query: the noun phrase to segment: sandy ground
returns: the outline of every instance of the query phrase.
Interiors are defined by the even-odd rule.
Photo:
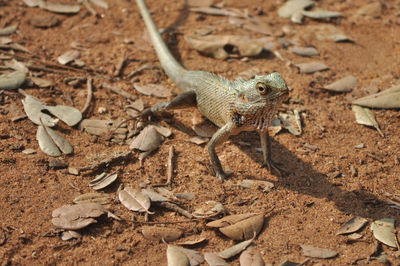
[[[399,210],[390,207],[385,200],[400,197],[400,116],[397,110],[373,110],[384,136],[380,136],[375,129],[356,124],[350,103],[352,99],[380,91],[400,83],[400,5],[398,1],[390,0],[382,2],[382,10],[373,18],[356,14],[366,1],[318,1],[317,7],[343,12],[343,17],[325,23],[306,18],[300,26],[278,16],[277,11],[284,1],[251,1],[225,0],[225,7],[247,8],[249,13],[260,17],[270,24],[276,46],[272,49],[294,64],[319,60],[329,66],[329,70],[312,74],[300,74],[296,67],[289,66],[271,53],[245,59],[218,60],[200,54],[189,47],[182,36],[210,26],[215,27],[213,34],[232,34],[259,37],[264,36],[230,24],[227,17],[204,15],[187,11],[182,1],[159,0],[148,5],[159,28],[167,27],[179,20],[178,26],[164,36],[177,59],[188,69],[205,70],[233,79],[241,72],[256,66],[263,73],[279,71],[291,89],[290,100],[282,106],[284,110],[302,110],[303,133],[298,137],[284,131],[273,137],[273,159],[284,171],[282,178],[261,167],[258,136],[254,133],[244,133],[217,147],[223,166],[229,166],[234,175],[224,183],[209,174],[206,165],[208,157],[206,146],[193,144],[187,140],[195,134],[190,129],[195,109],[176,111],[171,123],[159,122],[172,130],[173,135],[145,160],[141,168],[136,152],[126,160],[114,162],[95,171],[83,171],[79,176],[69,175],[67,169],[56,170],[49,167],[52,158],[40,151],[36,138],[36,126],[27,119],[12,122],[15,114],[9,107],[14,104],[22,110],[22,95],[11,91],[0,91],[0,181],[0,241],[0,259],[2,265],[25,264],[97,264],[166,265],[166,244],[144,239],[141,233],[142,224],[132,223],[132,215],[138,221],[144,221],[144,215],[130,212],[117,201],[108,206],[122,221],[101,217],[97,223],[81,231],[82,240],[62,241],[51,223],[51,214],[54,209],[69,203],[79,194],[93,191],[87,184],[101,171],[118,173],[120,179],[104,191],[115,197],[119,185],[160,184],[166,181],[166,164],[169,146],[174,145],[176,152],[173,182],[169,189],[175,192],[194,192],[195,200],[180,201],[183,208],[192,211],[209,199],[221,202],[230,214],[253,212],[274,208],[265,221],[264,228],[254,241],[265,262],[275,265],[287,260],[299,263],[306,260],[299,246],[305,244],[337,251],[339,255],[329,260],[311,258],[306,265],[381,264],[371,258],[383,252],[392,266],[400,263],[399,252],[384,245],[378,247],[369,227],[372,221],[389,216],[400,222]],[[0,27],[19,23],[18,32],[9,37],[27,48],[32,53],[14,52],[20,62],[44,62],[57,64],[56,58],[71,48],[73,40],[82,43],[81,58],[89,70],[48,71],[52,66],[39,70],[31,69],[31,73],[52,81],[55,85],[50,88],[40,88],[23,85],[22,89],[49,104],[66,104],[81,109],[86,101],[86,83],[73,87],[66,84],[65,79],[71,77],[93,77],[94,93],[86,118],[121,120],[129,117],[124,108],[130,101],[101,87],[104,81],[123,88],[144,101],[147,107],[161,100],[138,93],[133,87],[133,82],[161,84],[177,94],[176,88],[160,69],[134,1],[115,0],[107,11],[95,6],[99,16],[93,16],[82,5],[79,14],[62,15],[27,6],[21,1],[0,1]],[[60,123],[57,129],[74,147],[74,154],[58,158],[71,167],[84,167],[128,150],[128,145],[114,143],[103,137],[97,137]],[[157,213],[149,217],[152,222],[187,221],[168,225],[185,230],[185,236],[203,235],[208,241],[192,248],[202,252],[221,250],[236,243],[216,231],[205,227],[205,221],[191,221],[173,212],[160,208],[151,208]],[[333,25],[345,32],[354,42],[338,43],[318,40],[306,31],[307,25]],[[335,234],[339,227],[355,215],[368,219],[368,225],[360,230],[361,238],[355,241]],[[355,89],[348,93],[333,93],[322,90],[323,86],[347,75],[353,75],[359,80]],[[314,46],[321,54],[312,58],[301,57],[292,53],[278,42],[278,37],[305,46]],[[240,188],[237,184],[247,178],[271,181],[275,187],[269,191]],[[32,26],[31,20],[39,16],[53,16],[61,21],[57,26],[45,29]],[[113,75],[123,53],[127,61],[119,78]],[[128,74],[146,64],[155,65],[128,79]],[[28,155],[21,152],[30,147],[37,153]],[[12,55],[12,51],[0,49],[0,55]],[[238,257],[229,260],[238,266]],[[134,120],[128,126],[133,129]]]

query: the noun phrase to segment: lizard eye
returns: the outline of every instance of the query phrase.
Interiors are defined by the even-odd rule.
[[[263,83],[257,83],[256,86],[257,91],[262,95],[268,94],[271,90],[271,88],[265,84]]]

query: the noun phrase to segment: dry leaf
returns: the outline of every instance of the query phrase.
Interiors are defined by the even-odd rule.
[[[258,234],[261,230],[263,226],[264,222],[264,214],[259,214],[233,224],[228,226],[219,228],[220,231],[226,236],[234,240],[246,240],[251,238]]]
[[[257,189],[261,187],[264,192],[269,192],[274,186],[274,184],[270,182],[263,180],[257,180],[245,179],[244,181],[243,179],[239,185],[240,187],[248,189],[249,188]]]
[[[73,61],[78,58],[79,58],[80,54],[81,53],[77,50],[69,50],[57,58],[57,60],[60,64],[65,65]]]
[[[349,92],[353,90],[357,84],[358,81],[356,77],[352,76],[347,76],[330,84],[323,87],[324,89],[337,92]]]
[[[131,187],[127,187],[121,190],[120,190],[118,195],[121,202],[125,207],[132,211],[142,212],[146,212],[150,214],[152,214],[152,213],[148,211],[150,207],[151,203],[149,197],[143,193],[136,189],[130,188]]]
[[[58,106],[46,106],[46,109],[52,114],[64,122],[69,126],[74,126],[79,123],[82,119],[82,114],[80,111],[73,107],[61,105],[56,105]]]
[[[194,217],[199,218],[211,218],[221,214],[225,212],[225,208],[223,207],[222,203],[214,201],[208,201],[203,204],[206,204],[197,209],[192,213]]]
[[[171,91],[167,88],[161,85],[157,84],[151,84],[141,85],[138,83],[134,83],[133,85],[136,90],[145,95],[158,97],[161,98],[166,98],[172,96],[172,95]]]
[[[370,109],[366,108],[356,105],[352,105],[352,109],[355,115],[356,122],[359,124],[364,125],[371,126],[377,129],[378,133],[383,137],[385,136],[383,135],[382,131],[381,131],[373,113]]]
[[[249,246],[240,256],[240,266],[264,266],[265,264],[262,257],[260,253],[254,246]]]
[[[302,250],[303,254],[304,255],[309,257],[325,259],[332,258],[336,256],[337,256],[337,252],[329,249],[319,248],[309,245],[301,245]]]
[[[162,142],[163,140],[163,136],[154,128],[156,127],[148,126],[141,131],[139,135],[134,138],[130,145],[130,149],[137,149],[141,151],[145,151],[149,152],[154,150],[157,149]]]
[[[26,77],[26,73],[22,71],[16,71],[9,73],[0,75],[0,89],[11,90],[15,90],[19,88],[25,81]]]
[[[323,63],[319,62],[310,62],[308,63],[304,63],[296,64],[296,67],[298,67],[301,73],[309,74],[321,71],[327,70],[330,68]]]
[[[280,119],[282,123],[282,127],[286,129],[292,134],[298,136],[302,134],[302,128],[300,116],[298,110],[294,110],[293,112],[284,113],[280,113],[279,115],[279,119]]]
[[[290,51],[296,54],[301,56],[305,56],[309,57],[319,55],[319,52],[313,47],[305,47],[295,46],[291,48]]]
[[[231,264],[226,262],[225,260],[219,257],[216,253],[210,252],[206,252],[205,254],[204,252],[204,257],[207,263],[211,266],[230,266]]]
[[[206,224],[207,227],[218,228],[228,226],[236,223],[254,216],[259,215],[256,213],[244,213],[246,214],[242,214],[232,215],[226,216],[220,219],[210,222]]]
[[[202,254],[199,252],[198,251],[185,248],[181,247],[177,247],[177,249],[184,253],[187,257],[189,260],[190,266],[195,266],[199,265],[204,262],[204,258]]]
[[[53,86],[53,82],[49,80],[44,79],[36,77],[30,77],[29,79],[37,86],[41,88],[45,88]]]
[[[172,131],[169,128],[165,127],[155,124],[151,125],[150,126],[155,128],[158,132],[159,133],[163,136],[166,137],[170,137],[172,135]]]
[[[109,133],[112,131],[114,135],[126,136],[128,132],[127,126],[124,122],[121,126],[121,121],[106,120],[88,119],[83,119],[79,125],[79,129],[84,130],[90,134],[101,136]],[[116,127],[119,126],[118,128]]]
[[[209,140],[209,138],[204,138],[196,136],[194,137],[189,138],[189,141],[195,144],[200,145],[208,142]]]
[[[79,239],[81,238],[81,234],[75,231],[69,230],[67,231],[62,232],[61,237],[61,238],[63,241],[67,241],[73,239]]]
[[[228,259],[238,254],[244,250],[251,244],[254,239],[254,238],[247,240],[239,243],[218,253],[218,257],[219,256],[224,259]]]
[[[340,227],[336,234],[339,235],[344,234],[348,234],[353,233],[357,231],[361,228],[367,223],[367,219],[357,216],[352,218]]]
[[[5,36],[10,35],[14,33],[15,33],[18,28],[18,25],[12,25],[4,28],[0,28],[0,36]]]
[[[324,40],[328,40],[336,42],[352,41],[343,31],[330,24],[325,24],[321,25],[310,25],[306,26],[305,31],[302,31],[302,34],[313,35],[315,36],[317,40],[323,41]]]
[[[52,216],[53,217],[52,222],[56,227],[62,228],[68,230],[77,230],[85,227],[93,223],[96,223],[95,217],[98,217],[107,211],[101,204],[95,203],[83,203],[85,204],[69,205],[65,205],[53,211]]]
[[[56,26],[61,22],[59,18],[53,15],[47,16],[40,15],[34,17],[29,20],[30,24],[38,28],[50,28]]]
[[[261,53],[265,46],[270,40],[270,38],[261,38],[255,39],[248,36],[224,35],[193,36],[186,35],[184,38],[188,43],[190,47],[206,55],[211,56],[217,59],[225,59],[231,56],[255,56]],[[229,45],[235,47],[231,50],[225,50]]]
[[[51,156],[60,156],[61,152],[65,154],[69,154],[73,152],[73,148],[71,144],[65,139],[59,135],[53,130],[45,126],[40,125],[38,128],[36,137],[39,143],[39,146],[42,151],[47,154]]]
[[[176,243],[177,245],[184,246],[193,246],[201,243],[207,240],[205,237],[201,237],[193,240],[185,240],[182,242]]]
[[[111,199],[109,195],[105,193],[91,192],[93,193],[86,193],[78,196],[72,201],[76,204],[91,203],[107,204],[110,203]]]
[[[357,100],[353,101],[353,104],[359,105],[372,108],[385,108],[389,109],[394,108],[400,108],[400,85],[397,85],[378,93],[366,96]]]
[[[95,5],[100,7],[104,9],[108,9],[109,7],[108,3],[106,1],[100,0],[90,0],[91,3],[95,4]]]
[[[26,95],[25,99],[21,100],[24,106],[24,109],[29,119],[33,122],[38,125],[43,125],[47,126],[52,127],[58,122],[58,119],[55,119],[41,111],[46,110],[66,123],[67,125],[72,126],[76,125],[82,119],[82,115],[80,111],[75,108],[68,106],[61,105],[53,106],[48,106],[39,101],[30,95]]]
[[[358,9],[357,14],[366,16],[371,17],[379,17],[382,13],[382,6],[381,2],[377,1],[376,2],[372,2],[368,4],[364,5]]]
[[[281,17],[286,18],[290,18],[294,15],[298,13],[303,11],[305,9],[314,6],[314,1],[310,0],[290,0],[286,2],[285,3],[285,4],[278,9],[278,15]]]
[[[167,265],[170,266],[189,266],[190,264],[189,260],[185,254],[176,246],[170,245],[168,245],[167,250]]]
[[[370,228],[373,233],[374,237],[381,242],[391,247],[400,249],[399,248],[399,247],[396,237],[394,224],[395,220],[391,218],[382,218],[384,219],[377,220],[372,223]]]
[[[163,202],[170,201],[170,200],[157,192],[150,188],[146,188],[148,189],[143,189],[141,190],[143,194],[147,195],[150,198],[151,202]]]
[[[103,176],[103,174],[99,175],[93,180],[89,183],[89,186],[93,188],[95,190],[99,190],[104,188],[108,186],[114,182],[117,179],[118,175],[116,174],[106,175],[105,172]]]
[[[159,241],[163,240],[167,242],[169,242],[174,241],[178,239],[182,236],[183,232],[182,230],[175,228],[163,227],[149,226],[145,226],[143,227],[142,228],[142,233],[145,238],[152,241]]]
[[[56,3],[42,1],[39,2],[39,7],[46,10],[56,13],[65,14],[69,14],[78,13],[80,10],[80,6],[78,5],[71,5]]]
[[[319,10],[307,11],[306,10],[302,11],[302,13],[304,16],[315,19],[320,19],[335,18],[339,17],[343,15],[341,12],[330,11],[326,10],[318,9]]]

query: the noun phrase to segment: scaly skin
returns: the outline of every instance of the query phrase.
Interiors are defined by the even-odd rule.
[[[150,108],[144,110],[140,116],[145,117],[158,114],[164,111],[182,108],[190,106],[197,106],[200,112],[220,128],[213,136],[208,144],[211,163],[218,178],[223,179],[227,177],[223,170],[219,159],[215,151],[215,147],[227,140],[229,136],[237,134],[242,131],[250,131],[255,130],[259,131],[263,155],[264,163],[269,169],[273,168],[280,172],[272,163],[270,153],[270,140],[267,129],[278,107],[288,96],[288,89],[286,84],[279,73],[274,73],[264,76],[258,76],[250,80],[239,79],[233,82],[219,76],[203,71],[193,71],[187,70],[180,65],[172,55],[160,35],[143,0],[136,0],[139,9],[148,30],[154,47],[162,67],[168,76],[175,82],[182,92],[174,100],[167,102],[161,102]]]

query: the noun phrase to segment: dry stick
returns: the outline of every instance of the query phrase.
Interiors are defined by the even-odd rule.
[[[134,95],[123,89],[115,86],[113,86],[107,83],[103,83],[102,86],[104,88],[111,90],[111,91],[120,95],[131,100],[135,100],[137,98]]]
[[[92,79],[90,76],[87,80],[87,98],[84,106],[81,111],[82,115],[86,112],[89,107],[90,103],[92,99],[93,94],[92,85]]]
[[[125,53],[126,52],[123,52],[119,61],[118,62],[117,66],[116,67],[116,71],[115,69],[114,76],[116,77],[120,76],[121,72],[126,60]]]
[[[157,204],[163,207],[174,211],[190,219],[194,218],[193,217],[193,215],[189,213],[189,212],[180,207],[175,204],[168,202],[160,202]]]
[[[167,178],[166,185],[170,185],[171,183],[173,172],[173,163],[174,151],[174,147],[172,144],[169,149],[169,154],[167,164]]]

